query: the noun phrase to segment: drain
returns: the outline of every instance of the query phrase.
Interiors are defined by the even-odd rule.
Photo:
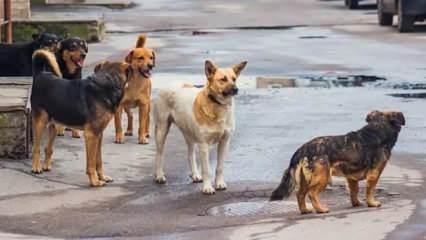
[[[297,203],[293,202],[285,201],[272,202],[266,201],[250,201],[248,202],[238,202],[220,205],[211,208],[206,211],[206,215],[211,216],[224,216],[229,217],[252,216],[269,215],[286,213],[296,211],[298,210]]]

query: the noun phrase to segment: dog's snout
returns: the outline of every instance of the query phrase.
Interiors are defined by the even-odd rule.
[[[152,64],[148,64],[147,66],[151,71],[154,67],[154,65]]]
[[[234,86],[232,89],[232,94],[234,95],[238,94],[238,90],[239,91],[238,87]]]

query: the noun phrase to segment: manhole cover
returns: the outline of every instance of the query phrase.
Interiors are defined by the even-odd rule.
[[[283,201],[274,202],[264,201],[251,201],[249,202],[239,202],[226,204],[213,207],[207,210],[207,215],[212,216],[256,216],[261,215],[280,214],[294,211],[298,210],[297,203],[293,202]]]

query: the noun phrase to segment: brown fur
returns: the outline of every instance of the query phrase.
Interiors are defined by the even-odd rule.
[[[358,182],[365,179],[367,182],[366,199],[368,207],[378,207],[382,204],[375,199],[374,193],[377,182],[390,157],[392,149],[397,140],[402,125],[405,125],[405,118],[401,112],[385,112],[373,111],[367,115],[366,120],[368,124],[360,130],[339,136],[329,136],[316,138],[305,144],[296,151],[291,160],[289,168],[285,172],[279,187],[272,193],[271,200],[279,200],[289,196],[294,189],[298,186],[297,197],[300,212],[303,214],[313,212],[306,208],[305,197],[307,194],[311,200],[313,206],[317,213],[324,213],[328,212],[328,208],[322,206],[319,200],[319,194],[326,186],[330,181],[331,175],[345,177],[347,181],[352,205],[356,207],[361,205],[358,196],[359,189]]]
[[[115,128],[116,130],[115,143],[124,143],[124,137],[121,120],[123,110],[127,113],[128,121],[127,130],[125,134],[127,136],[133,136],[133,115],[131,109],[134,108],[139,108],[139,119],[138,142],[140,144],[147,144],[148,142],[150,121],[151,99],[151,80],[149,76],[144,75],[144,72],[149,71],[155,66],[155,54],[153,50],[145,47],[146,39],[146,35],[140,35],[137,41],[136,48],[132,49],[124,60],[129,63],[134,72],[130,77],[127,88],[120,106],[115,114]]]

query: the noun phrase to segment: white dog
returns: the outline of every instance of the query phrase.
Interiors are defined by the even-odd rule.
[[[218,68],[212,62],[207,60],[205,63],[205,71],[207,79],[207,84],[203,89],[189,88],[181,88],[176,90],[160,91],[159,95],[154,104],[155,133],[156,149],[155,182],[161,184],[165,183],[166,179],[163,171],[162,160],[164,145],[171,123],[175,123],[182,132],[186,141],[188,148],[188,159],[191,170],[191,175],[193,182],[199,182],[203,181],[203,187],[202,192],[205,194],[214,194],[215,190],[225,190],[227,187],[223,175],[223,165],[228,148],[231,136],[234,130],[235,125],[234,112],[234,101],[233,97],[238,93],[238,89],[236,85],[236,80],[240,73],[245,67],[247,62],[240,63],[231,68]],[[218,154],[216,171],[215,188],[213,188],[210,178],[209,151],[211,145],[218,143]],[[198,144],[200,155],[202,171],[202,177],[200,176],[195,158],[195,144]]]

